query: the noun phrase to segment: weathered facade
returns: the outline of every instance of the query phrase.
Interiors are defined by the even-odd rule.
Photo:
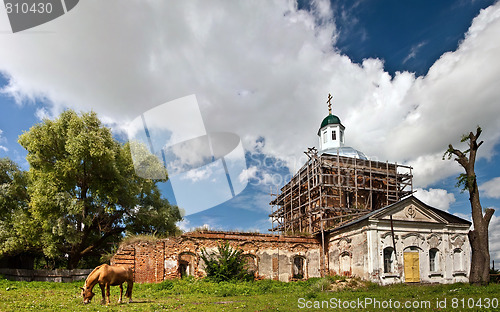
[[[471,223],[467,221],[425,204],[411,195],[399,202],[373,212],[340,227],[328,231],[328,261],[331,274],[352,275],[381,284],[387,284],[404,282],[446,283],[468,282],[468,273],[470,249],[467,234]]]
[[[218,242],[227,241],[234,248],[242,249],[248,266],[260,278],[288,281],[328,275],[340,275],[355,276],[381,284],[405,282],[446,283],[467,282],[470,250],[467,233],[471,224],[467,221],[425,204],[414,197],[410,196],[401,201],[374,211],[343,225],[310,237],[290,236],[250,233],[216,232],[207,231],[186,233],[181,236],[150,242],[139,242],[122,246],[112,259],[111,263],[131,266],[135,271],[135,282],[160,282],[167,279],[175,279],[187,274],[202,278],[205,274],[203,261],[200,257],[202,247],[209,251],[215,251]]]
[[[272,234],[260,234],[217,232],[195,232],[155,242],[145,242],[122,246],[110,262],[133,266],[136,282],[158,282],[187,275],[204,276],[203,263],[200,257],[202,248],[214,251],[218,241],[228,241],[231,246],[243,250],[248,267],[254,271],[257,277],[286,281],[324,276],[330,274],[356,276],[382,284],[405,282],[451,283],[468,281],[470,250],[467,234],[471,223],[441,210],[429,206],[413,197],[412,168],[394,163],[373,161],[369,159],[361,152],[345,145],[344,127],[337,116],[331,114],[331,108],[329,114],[322,122],[319,131],[319,151],[311,147],[306,153],[310,159],[275,196],[271,203]]]

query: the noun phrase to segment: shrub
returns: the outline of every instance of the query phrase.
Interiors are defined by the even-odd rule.
[[[240,249],[233,249],[228,242],[224,243],[218,243],[217,252],[213,253],[207,252],[205,248],[202,248],[201,253],[201,258],[205,263],[205,269],[208,278],[216,282],[235,280],[252,280],[254,275],[253,272],[247,271],[245,263],[242,253],[244,251]]]

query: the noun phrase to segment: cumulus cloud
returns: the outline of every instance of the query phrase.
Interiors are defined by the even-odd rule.
[[[454,194],[450,193],[443,189],[435,189],[431,188],[427,190],[418,188],[416,190],[415,196],[423,202],[433,207],[438,208],[445,211],[449,211],[450,205],[456,201]]]
[[[479,186],[479,190],[483,193],[484,196],[491,198],[500,198],[500,177],[496,177],[484,183]]]
[[[248,181],[249,179],[256,178],[257,170],[259,169],[255,166],[250,167],[242,171],[238,177],[239,181],[242,182]]]
[[[125,124],[143,112],[163,103],[196,93],[207,132],[226,131],[238,134],[247,150],[261,152],[279,159],[285,159],[291,171],[301,167],[291,160],[301,159],[305,149],[318,143],[316,135],[321,120],[327,113],[325,101],[328,93],[334,94],[334,112],[346,127],[346,143],[376,159],[414,165],[415,187],[425,187],[461,170],[454,162],[440,159],[449,142],[457,145],[461,135],[481,125],[485,142],[480,151],[481,158],[491,156],[493,146],[500,140],[500,89],[496,87],[500,81],[500,43],[497,39],[500,31],[500,2],[484,10],[475,19],[457,50],[444,54],[430,69],[426,76],[417,77],[411,72],[397,72],[393,77],[385,71],[383,59],[366,59],[359,65],[334,49],[338,33],[329,1],[314,0],[312,11],[299,10],[294,2],[284,0],[260,3],[253,2],[159,1],[130,1],[125,5],[118,1],[89,1],[82,2],[73,10],[62,17],[24,33],[0,36],[0,45],[10,49],[0,49],[0,70],[10,81],[3,91],[19,101],[45,101],[55,113],[65,106],[81,110],[93,109],[117,125]],[[9,30],[7,14],[0,14],[0,29]],[[43,111],[40,116],[53,114]]]

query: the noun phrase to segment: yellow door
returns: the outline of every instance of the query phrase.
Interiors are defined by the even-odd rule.
[[[420,280],[419,267],[419,253],[417,252],[404,252],[404,266],[405,282],[419,282]]]

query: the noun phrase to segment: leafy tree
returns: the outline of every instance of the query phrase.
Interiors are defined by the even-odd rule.
[[[39,234],[36,224],[32,220],[31,215],[28,208],[29,198],[27,190],[27,176],[26,172],[21,171],[15,162],[7,158],[0,158],[0,255],[14,255],[20,252],[27,251],[34,249],[33,241]]]
[[[448,149],[444,155],[449,159],[454,155],[457,162],[465,169],[465,173],[459,174],[457,186],[462,186],[464,191],[468,191],[471,205],[473,225],[474,229],[469,231],[468,235],[472,253],[471,265],[469,278],[470,284],[488,284],[490,279],[489,265],[490,263],[488,227],[495,210],[490,208],[485,209],[483,215],[483,210],[480,201],[477,179],[475,172],[475,162],[478,148],[484,143],[477,141],[482,131],[480,127],[477,127],[475,135],[472,131],[467,135],[463,136],[461,142],[467,142],[469,148],[464,151],[457,150],[450,144]]]
[[[205,248],[201,249],[201,257],[205,264],[205,269],[208,278],[212,279],[217,282],[233,280],[248,280],[253,279],[253,272],[249,272],[246,268],[246,264],[243,257],[243,250],[239,249],[233,249],[227,241],[224,243],[218,243],[217,252],[211,253],[207,252]]]
[[[122,145],[113,138],[110,129],[103,126],[94,112],[78,114],[71,110],[63,112],[56,120],[45,120],[20,136],[19,142],[28,152],[27,159],[30,165],[28,193],[30,197],[30,211],[33,217],[40,225],[41,234],[39,243],[45,255],[52,257],[67,255],[69,268],[75,268],[83,257],[103,253],[110,247],[108,243],[117,242],[125,230],[135,233],[141,233],[153,231],[165,233],[176,231],[175,223],[181,219],[177,208],[161,197],[156,185],[157,181],[142,179],[136,175],[133,164],[129,144]],[[156,158],[145,156],[144,159],[151,161]],[[143,226],[150,220],[151,226]]]

